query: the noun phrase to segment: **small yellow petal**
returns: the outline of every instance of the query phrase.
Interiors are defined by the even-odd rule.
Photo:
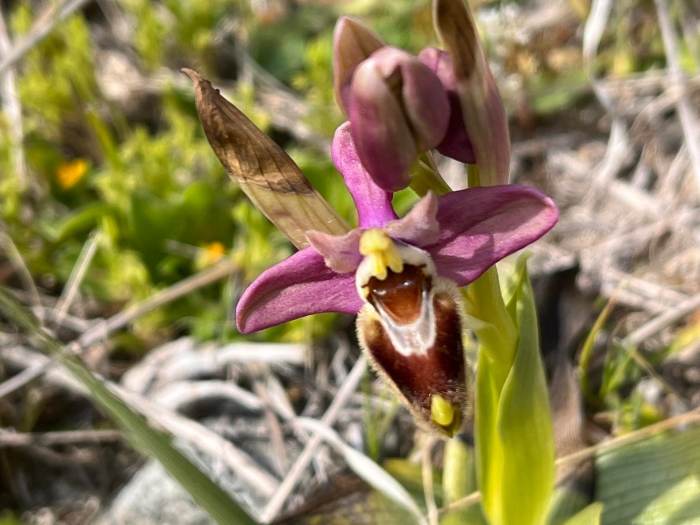
[[[61,165],[57,168],[56,177],[58,185],[64,190],[68,190],[77,184],[83,177],[87,173],[89,166],[88,162],[81,158],[79,158]]]

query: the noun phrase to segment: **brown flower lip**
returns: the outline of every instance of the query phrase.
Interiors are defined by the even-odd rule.
[[[406,265],[401,273],[390,272],[385,280],[370,279],[367,284],[369,303],[361,310],[357,324],[359,340],[374,369],[385,378],[403,400],[420,426],[433,434],[452,437],[459,429],[468,409],[468,397],[466,385],[466,365],[462,340],[462,317],[460,301],[456,287],[446,279],[429,276],[420,266]],[[453,417],[443,424],[436,420],[434,412],[435,397],[453,410]],[[404,338],[393,335],[403,329]],[[426,327],[421,319],[427,319],[432,325]],[[424,309],[431,310],[426,318]]]

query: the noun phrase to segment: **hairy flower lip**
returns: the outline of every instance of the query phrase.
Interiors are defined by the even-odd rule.
[[[429,295],[424,293],[421,303],[421,318],[416,322],[420,325],[416,330],[409,328],[404,332],[403,327],[392,322],[370,305],[365,305],[360,312],[357,321],[358,340],[373,369],[381,375],[393,389],[409,410],[417,424],[426,431],[439,437],[453,437],[468,409],[468,395],[466,385],[466,366],[462,341],[463,320],[461,297],[455,285],[444,278],[437,278],[433,281]]]

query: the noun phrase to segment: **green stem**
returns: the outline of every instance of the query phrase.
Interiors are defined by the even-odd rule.
[[[504,384],[514,359],[518,337],[518,332],[507,310],[501,292],[497,268],[493,266],[487,270],[484,274],[471,284],[465,294],[471,307],[469,315],[484,323],[474,329],[480,343],[480,350],[490,362],[496,375],[497,387],[500,390]]]
[[[474,449],[458,438],[448,440],[445,446],[443,474],[443,505],[448,505],[469,495],[477,490]],[[479,506],[473,506],[468,508],[453,511],[444,516],[440,522],[441,525],[462,525],[466,524],[475,525],[485,523]]]
[[[495,264],[470,285],[465,295],[471,308],[470,315],[485,323],[485,325],[475,330],[480,342],[481,350],[493,366],[493,370],[496,374],[497,388],[501,389],[506,379],[513,362],[518,338],[518,332],[506,308],[501,291],[497,269]],[[478,165],[467,164],[468,187],[481,186]]]
[[[443,195],[452,191],[448,184],[447,184],[439,173],[430,152],[426,152],[421,154],[411,167],[411,181],[410,186],[413,191],[421,197],[425,196],[430,189],[437,195]]]

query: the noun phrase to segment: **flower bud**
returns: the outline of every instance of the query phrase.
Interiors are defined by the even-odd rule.
[[[449,104],[447,96],[437,76],[424,64],[408,53],[393,47],[384,47],[358,66],[353,75],[350,93],[350,129],[360,160],[377,185],[386,191],[396,191],[406,188],[410,182],[409,169],[419,152],[434,148],[441,142],[446,132],[449,118]]]
[[[436,27],[451,57],[456,92],[459,98],[463,119],[469,130],[469,136],[480,175],[482,185],[499,185],[508,183],[511,151],[507,117],[504,106],[484,53],[472,14],[464,0],[434,0],[434,8]]]
[[[457,90],[457,83],[454,72],[452,61],[449,53],[434,47],[428,47],[419,53],[418,58],[434,72],[441,82],[447,94],[450,107],[450,115],[447,130],[442,141],[436,148],[441,154],[466,164],[475,164],[474,152],[464,120]]]
[[[360,22],[345,15],[338,20],[334,30],[333,53],[334,87],[336,102],[347,117],[349,109],[348,95],[353,74],[358,65],[373,53],[386,45],[379,36]]]

